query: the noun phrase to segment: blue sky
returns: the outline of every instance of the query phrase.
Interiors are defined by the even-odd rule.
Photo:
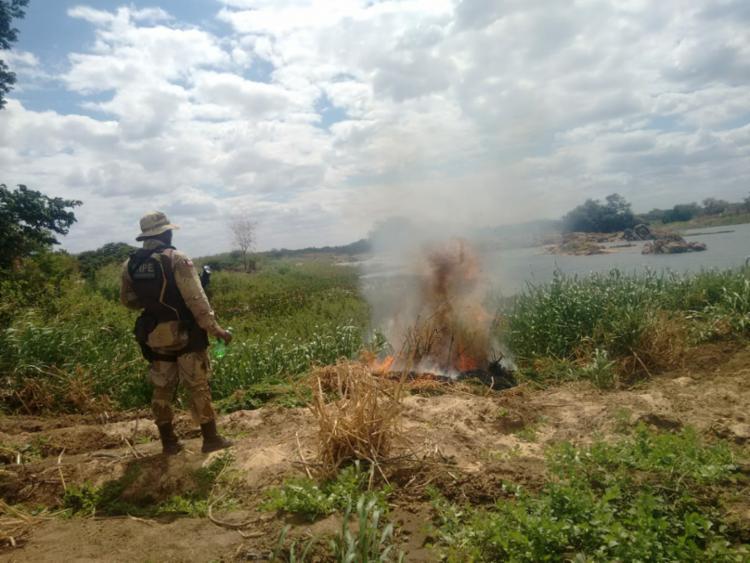
[[[83,199],[78,222],[64,244],[74,252],[115,240],[132,241],[140,214],[152,208],[164,209],[183,225],[180,244],[195,255],[229,248],[228,218],[239,212],[257,219],[259,248],[345,243],[365,235],[375,222],[399,214],[421,222],[469,228],[557,216],[586,198],[620,192],[640,210],[708,197],[742,198],[750,188],[750,14],[744,1],[632,0],[551,4],[542,0],[382,0],[201,0],[76,2],[31,0],[16,47],[1,55],[18,74],[18,84],[0,118],[0,182],[26,184],[52,194]]]

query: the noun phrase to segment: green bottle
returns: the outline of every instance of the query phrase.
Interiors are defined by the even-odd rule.
[[[217,339],[212,348],[212,354],[215,359],[222,359],[226,354],[227,349],[225,344],[223,340]]]

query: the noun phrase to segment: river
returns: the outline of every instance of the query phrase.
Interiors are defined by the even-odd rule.
[[[669,270],[682,273],[699,271],[703,269],[726,269],[741,266],[750,252],[750,224],[684,231],[683,235],[690,241],[704,242],[708,246],[706,251],[680,254],[662,255],[641,254],[642,243],[635,243],[634,247],[620,248],[609,254],[585,256],[548,255],[542,247],[510,249],[499,251],[486,255],[484,263],[485,269],[504,294],[510,295],[519,291],[528,283],[542,283],[550,280],[556,270],[571,275],[584,275],[595,272],[605,272],[615,268],[627,273],[642,272],[648,270],[660,271]]]
[[[553,255],[546,252],[544,247],[519,248],[500,250],[483,254],[483,269],[488,275],[494,289],[507,296],[517,293],[529,283],[538,284],[551,280],[556,270],[569,275],[585,275],[596,272],[606,272],[615,268],[627,273],[635,273],[649,270],[656,271],[693,272],[705,269],[726,269],[742,266],[750,252],[750,224],[688,230],[682,234],[689,240],[707,243],[707,251],[667,255],[641,255],[643,243],[636,243],[631,247],[613,249],[609,254],[582,256]],[[363,278],[366,287],[389,285],[406,272],[385,256],[359,263],[363,268]]]

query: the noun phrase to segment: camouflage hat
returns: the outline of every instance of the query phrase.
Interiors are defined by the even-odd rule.
[[[178,225],[171,224],[165,214],[159,211],[153,211],[144,215],[140,220],[141,233],[136,238],[137,242],[147,238],[159,235],[169,230],[179,229]]]

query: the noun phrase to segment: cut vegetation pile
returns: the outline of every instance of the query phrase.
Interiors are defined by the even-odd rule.
[[[367,365],[357,362],[341,362],[335,365],[319,369],[312,374],[313,394],[311,408],[318,425],[318,458],[322,475],[333,475],[344,464],[358,460],[366,460],[375,466],[388,457],[393,443],[398,435],[400,418],[402,411],[402,401],[405,391],[404,383],[373,375]]]

